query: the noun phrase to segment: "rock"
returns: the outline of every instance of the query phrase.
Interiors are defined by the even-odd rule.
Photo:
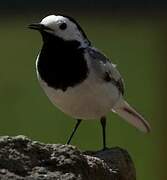
[[[33,141],[24,136],[19,136],[13,137],[5,136],[0,138],[0,179],[3,180],[68,180],[135,180],[135,169],[132,161],[130,157],[126,151],[118,147],[105,150],[106,151],[88,152],[82,152],[75,147],[70,145],[52,144],[45,144],[35,141]]]

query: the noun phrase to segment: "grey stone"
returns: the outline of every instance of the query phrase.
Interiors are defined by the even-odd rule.
[[[69,145],[55,144],[46,144],[34,141],[24,136],[8,137],[10,136],[4,136],[0,138],[0,179],[3,180],[136,180],[135,169],[133,163],[128,153],[124,150],[118,147],[108,149],[104,151],[100,151],[92,152],[93,151],[82,152],[74,146]]]

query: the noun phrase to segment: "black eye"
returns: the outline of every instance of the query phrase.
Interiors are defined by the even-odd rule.
[[[67,28],[67,24],[66,23],[62,23],[59,27],[61,30],[65,30]]]

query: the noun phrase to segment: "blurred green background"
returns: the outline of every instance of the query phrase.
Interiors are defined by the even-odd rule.
[[[137,172],[137,179],[142,180],[163,180],[167,179],[165,172],[166,152],[166,105],[165,97],[166,89],[166,59],[167,55],[166,51],[167,29],[166,15],[161,12],[158,16],[155,12],[149,13],[150,11],[137,12],[127,10],[111,11],[109,9],[101,11],[95,10],[87,12],[83,9],[80,13],[77,8],[72,11],[70,6],[70,10],[66,9],[60,11],[77,19],[86,32],[93,45],[102,50],[117,66],[124,78],[126,88],[125,97],[132,106],[133,106],[147,118],[153,128],[151,134],[143,134],[125,122],[115,114],[110,113],[108,117],[107,136],[107,143],[109,147],[115,146],[119,146],[128,150],[132,157],[135,163]],[[44,16],[57,12],[55,7],[55,12],[47,9],[38,11],[29,11],[25,8],[26,12],[18,8],[15,12],[5,9],[0,19],[0,119],[0,135],[17,135],[22,134],[37,140],[47,143],[65,143],[75,123],[74,120],[61,112],[51,104],[39,85],[36,77],[35,64],[35,60],[40,50],[42,43],[41,38],[39,33],[27,29],[27,25],[31,23],[40,21]],[[102,144],[101,128],[99,121],[84,121],[78,130],[76,135],[73,139],[72,143],[82,150],[96,150],[101,148]]]

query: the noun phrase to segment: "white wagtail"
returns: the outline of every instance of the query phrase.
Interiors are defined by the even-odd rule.
[[[75,127],[67,143],[68,145],[82,120],[98,119],[101,121],[103,137],[103,148],[106,148],[105,128],[106,126],[106,115],[111,111],[116,113],[133,125],[144,132],[150,132],[150,127],[147,121],[138,113],[123,99],[124,89],[124,85],[123,80],[115,65],[103,54],[91,44],[83,30],[77,22],[72,17],[61,15],[51,15],[46,17],[39,23],[32,24],[28,27],[37,30],[41,33],[43,40],[43,44],[42,49],[37,57],[36,64],[37,76],[41,86],[52,103],[65,113],[71,116],[77,120]]]

